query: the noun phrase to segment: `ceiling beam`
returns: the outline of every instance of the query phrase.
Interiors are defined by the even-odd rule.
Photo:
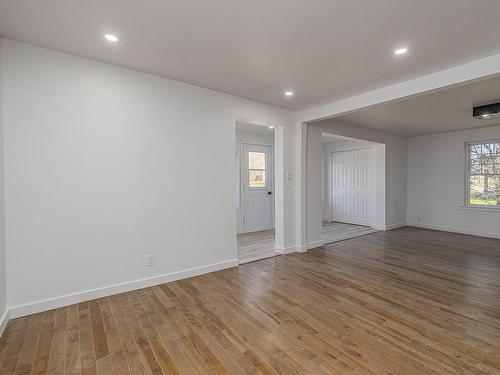
[[[384,103],[393,102],[423,94],[461,85],[475,81],[493,77],[500,76],[500,54],[496,54],[491,56],[424,76],[371,91],[355,96],[320,106],[296,112],[296,118],[301,122],[305,123],[337,117],[341,115],[345,115],[358,110],[379,105]]]

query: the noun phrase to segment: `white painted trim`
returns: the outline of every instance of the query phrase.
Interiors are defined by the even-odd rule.
[[[275,252],[283,255],[292,253],[296,252],[300,252],[300,249],[296,246],[283,247],[275,246],[274,250]]]
[[[7,325],[9,321],[9,311],[6,307],[6,309],[0,319],[0,337],[2,336]]]
[[[374,229],[382,231],[386,231],[398,228],[407,226],[408,225],[406,222],[402,222],[402,223],[391,224],[382,226],[372,226]]]
[[[323,240],[317,240],[319,241],[315,241],[307,243],[307,250],[312,249],[319,247],[322,247],[325,243],[325,241]]]
[[[27,304],[15,306],[9,308],[9,318],[15,318],[57,308],[95,299],[161,284],[187,278],[217,271],[238,266],[238,259],[234,259],[216,263],[210,265],[193,268],[182,271],[122,283],[80,292],[39,301]]]
[[[461,210],[478,211],[484,212],[499,213],[500,213],[500,207],[485,207],[470,205],[464,205],[457,207]]]
[[[388,231],[389,230],[397,229],[398,228],[407,226],[407,223],[405,222],[401,222],[403,223],[390,224],[385,226],[384,230]]]
[[[476,236],[487,237],[493,238],[500,239],[500,233],[494,233],[475,230],[471,230],[451,227],[428,224],[408,222],[408,226],[418,227],[419,228],[430,229],[449,232]]]

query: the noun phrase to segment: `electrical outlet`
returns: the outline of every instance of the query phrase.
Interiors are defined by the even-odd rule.
[[[150,267],[154,266],[154,256],[153,254],[146,256],[146,264],[149,268]]]

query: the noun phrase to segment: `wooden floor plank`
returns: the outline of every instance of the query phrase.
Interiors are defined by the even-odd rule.
[[[55,319],[55,310],[48,312],[42,324],[40,335],[38,342],[37,349],[33,366],[31,373],[35,375],[44,375],[48,373],[48,369],[50,352],[53,336],[53,334]]]
[[[81,357],[80,355],[81,367],[81,375],[96,375],[97,373],[95,352],[91,318],[90,306],[94,301],[79,303],[79,329],[80,349]]]
[[[51,345],[49,357],[48,370],[48,374],[53,375],[64,375],[65,371],[65,360],[64,358],[65,354],[67,319],[67,308],[61,308],[56,310],[55,315],[53,336],[51,341]]]
[[[0,375],[25,374],[76,375],[146,375],[153,374],[206,375],[348,374],[365,375],[392,374],[419,375],[500,375],[500,240],[406,227],[339,242],[301,254],[296,253],[262,260],[226,270],[70,306],[10,321],[0,341]]]

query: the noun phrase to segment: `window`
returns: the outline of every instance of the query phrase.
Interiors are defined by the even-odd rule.
[[[266,188],[266,152],[248,152],[248,157],[249,183],[249,188]]]
[[[467,159],[466,182],[467,189],[466,198],[466,205],[473,206],[500,208],[500,140],[477,143],[467,143]]]

